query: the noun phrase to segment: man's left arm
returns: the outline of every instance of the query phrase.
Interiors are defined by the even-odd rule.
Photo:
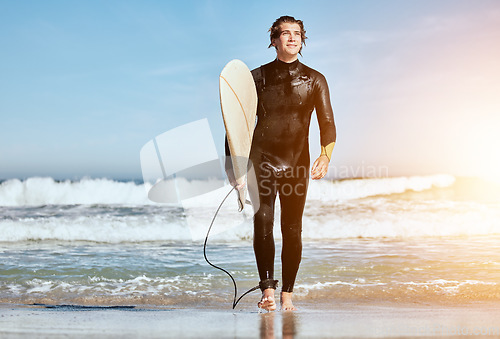
[[[314,161],[311,171],[311,179],[321,179],[326,175],[336,140],[336,129],[334,121],[333,112],[330,99],[330,95],[328,85],[324,76],[320,74],[316,82],[315,105],[316,113],[320,130],[321,152],[320,156]]]

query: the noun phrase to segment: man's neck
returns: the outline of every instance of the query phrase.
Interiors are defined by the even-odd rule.
[[[286,63],[291,63],[297,60],[298,58],[298,56],[296,55],[288,55],[290,56],[284,55],[286,56],[281,55],[277,55],[278,60],[279,60]]]

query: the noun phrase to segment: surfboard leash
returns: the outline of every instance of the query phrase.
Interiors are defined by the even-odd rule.
[[[220,204],[217,209],[213,217],[209,227],[207,233],[204,243],[204,257],[206,261],[209,265],[226,273],[231,279],[233,283],[234,287],[234,296],[232,306],[234,310],[238,303],[243,297],[249,293],[254,291],[260,288],[258,285],[250,289],[244,293],[237,299],[237,286],[235,280],[231,274],[226,270],[220,267],[213,264],[209,261],[207,257],[206,252],[207,243],[210,231],[221,208],[226,200],[236,187],[233,187],[225,197]]]

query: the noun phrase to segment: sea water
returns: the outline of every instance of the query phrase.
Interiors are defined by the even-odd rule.
[[[56,181],[51,178],[31,178],[24,180],[7,180],[0,183],[0,303],[25,304],[110,306],[117,305],[184,308],[201,307],[231,307],[235,289],[229,277],[205,263],[203,252],[203,243],[212,218],[229,187],[223,186],[215,197],[202,197],[178,206],[153,203],[147,199],[148,186],[134,182],[122,182],[106,179],[84,179],[77,181]],[[377,302],[431,304],[435,303],[454,304],[500,301],[500,196],[497,184],[474,178],[463,178],[446,175],[411,177],[359,179],[311,182],[303,220],[303,256],[295,287],[295,299],[299,305],[334,305],[339,302],[362,304]],[[236,196],[233,192],[217,216],[207,243],[207,255],[211,262],[229,271],[236,281],[239,295],[257,284],[258,278],[252,246],[252,228],[251,207],[245,207],[246,214],[237,212]],[[281,279],[280,250],[279,209],[277,207],[275,233],[276,245],[276,279]],[[254,309],[259,293],[254,292],[242,300],[238,307]]]

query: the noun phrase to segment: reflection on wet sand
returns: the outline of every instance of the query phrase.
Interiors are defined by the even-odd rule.
[[[294,337],[297,332],[296,327],[297,323],[296,319],[297,315],[295,312],[289,311],[287,311],[282,313],[282,336],[284,339],[287,338],[294,338]]]
[[[275,338],[274,331],[274,323],[275,313],[277,312],[269,312],[267,313],[261,313],[260,316],[260,338],[263,339],[273,339]]]
[[[269,312],[260,314],[260,339],[275,339],[275,329],[274,331],[276,312]],[[297,315],[295,312],[288,311],[284,312],[281,312],[278,314],[282,315],[282,338],[287,339],[294,338],[297,331]]]

